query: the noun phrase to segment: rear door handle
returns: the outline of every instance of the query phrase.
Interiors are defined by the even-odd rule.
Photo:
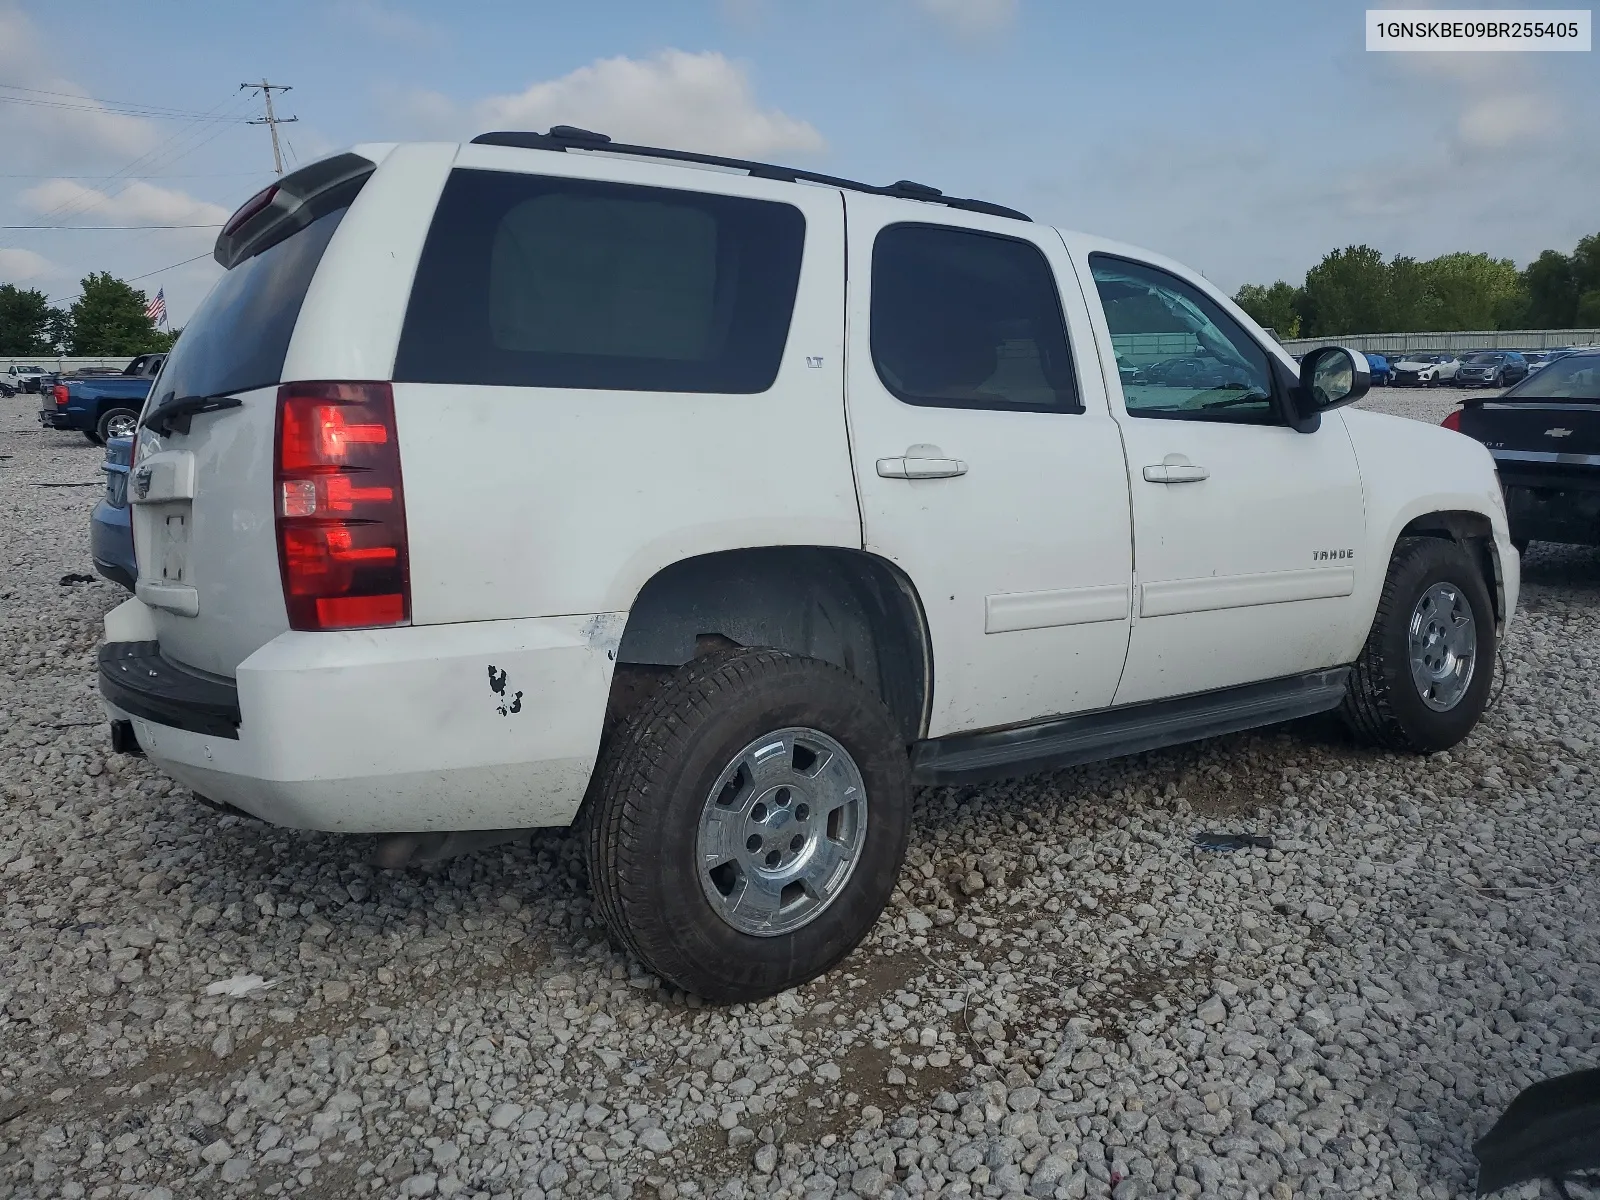
[[[1192,483],[1206,480],[1209,475],[1208,470],[1202,466],[1186,463],[1164,463],[1145,466],[1142,473],[1144,480],[1154,483],[1169,484]]]
[[[967,464],[961,460],[950,458],[923,458],[901,457],[877,459],[876,465],[877,474],[881,477],[892,479],[934,479],[958,477],[967,473]]]

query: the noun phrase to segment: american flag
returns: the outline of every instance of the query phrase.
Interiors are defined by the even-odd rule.
[[[167,319],[167,313],[164,295],[164,287],[157,294],[147,305],[145,311],[146,316],[155,323],[165,324]]]

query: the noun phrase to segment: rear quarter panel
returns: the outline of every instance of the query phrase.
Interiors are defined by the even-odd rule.
[[[842,200],[836,191],[637,162],[604,161],[500,147],[465,146],[455,165],[587,177],[772,199],[799,207],[806,219],[806,240],[795,307],[777,379],[766,393],[716,395],[397,382],[394,391],[406,493],[414,623],[424,624],[627,611],[645,582],[671,562],[721,550],[770,545],[861,546],[861,530],[845,425],[843,354],[844,233]]]

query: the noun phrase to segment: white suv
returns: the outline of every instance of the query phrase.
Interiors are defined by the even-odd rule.
[[[131,483],[138,595],[108,615],[99,673],[117,738],[208,798],[287,826],[385,834],[388,861],[583,819],[597,904],[618,937],[668,982],[721,1001],[759,997],[810,979],[850,952],[889,899],[906,845],[912,785],[963,783],[1120,755],[1338,708],[1365,740],[1419,753],[1454,745],[1479,719],[1520,578],[1491,458],[1478,442],[1422,423],[1339,408],[1366,390],[1364,357],[1331,347],[1295,362],[1203,277],[1163,258],[905,182],[881,188],[760,164],[616,144],[564,127],[453,144],[366,145],[289,174],[233,216],[216,246],[226,273],[184,332],[146,402]]]

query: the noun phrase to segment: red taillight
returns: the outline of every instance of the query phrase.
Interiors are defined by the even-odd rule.
[[[285,601],[291,628],[309,631],[408,624],[410,617],[408,552],[400,462],[390,384],[383,383],[318,382],[283,384],[278,393],[274,502]]]
[[[1456,431],[1460,431],[1461,421],[1461,410],[1453,411],[1445,417],[1441,423],[1442,427]]]
[[[69,390],[65,385],[57,384],[52,389],[55,405],[59,407],[63,407],[67,405],[69,401]]]
[[[223,236],[232,235],[247,221],[265,209],[274,200],[279,188],[274,184],[265,188],[250,198],[229,219],[223,229]]]

